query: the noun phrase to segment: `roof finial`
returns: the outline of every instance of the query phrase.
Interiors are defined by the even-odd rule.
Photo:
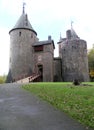
[[[71,21],[71,29],[73,29],[73,21]]]
[[[61,35],[61,31],[60,34],[60,41],[62,39]]]
[[[26,3],[24,1],[23,3],[23,14],[25,14],[25,7]]]

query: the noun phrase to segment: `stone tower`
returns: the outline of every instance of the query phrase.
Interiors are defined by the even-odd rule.
[[[61,39],[59,43],[59,56],[61,57],[62,61],[62,77],[63,81],[74,81],[72,80],[77,79],[81,81],[89,81],[88,69],[88,65],[87,50],[87,46],[86,41],[79,38],[75,32],[73,28],[72,27],[70,31],[69,29],[66,33],[66,38]]]
[[[36,32],[32,27],[28,19],[27,13],[26,15],[25,12],[24,7],[23,5],[23,10],[22,14],[14,27],[10,30],[9,35],[10,33],[10,58],[9,69],[9,73],[11,78],[8,80],[10,80],[9,83],[11,80],[15,80],[14,81],[24,77],[32,74],[33,72],[33,62],[32,45],[33,43],[38,41],[37,34]]]

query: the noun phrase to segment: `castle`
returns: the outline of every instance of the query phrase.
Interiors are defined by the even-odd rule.
[[[10,37],[10,55],[9,68],[9,72],[7,78],[7,82],[14,82],[27,77],[32,77],[31,81],[33,82],[35,81],[40,82],[44,82],[63,81],[73,81],[74,79],[78,79],[81,81],[89,81],[88,65],[87,50],[87,46],[86,41],[79,38],[73,28],[72,28],[66,32],[66,38],[60,38],[60,41],[58,42],[59,52],[59,57],[57,58],[54,57],[54,51],[55,47],[54,42],[51,37],[52,36],[48,36],[48,39],[44,41],[40,41],[37,37],[37,33],[33,28],[30,23],[28,19],[28,15],[26,14],[25,13],[24,6],[22,14],[14,27],[9,31]]]

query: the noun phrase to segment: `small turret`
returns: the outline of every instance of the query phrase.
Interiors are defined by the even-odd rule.
[[[71,39],[72,35],[71,37],[71,30],[67,30],[66,33],[66,35],[67,39]]]

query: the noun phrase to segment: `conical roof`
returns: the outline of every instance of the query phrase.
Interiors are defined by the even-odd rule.
[[[32,31],[37,35],[36,31],[34,30],[29,21],[28,18],[27,14],[23,13],[22,14],[16,24],[10,31],[9,33],[14,30],[19,29],[27,29]]]
[[[78,35],[77,34],[74,30],[75,29],[71,28],[71,38],[75,39],[79,39]]]

